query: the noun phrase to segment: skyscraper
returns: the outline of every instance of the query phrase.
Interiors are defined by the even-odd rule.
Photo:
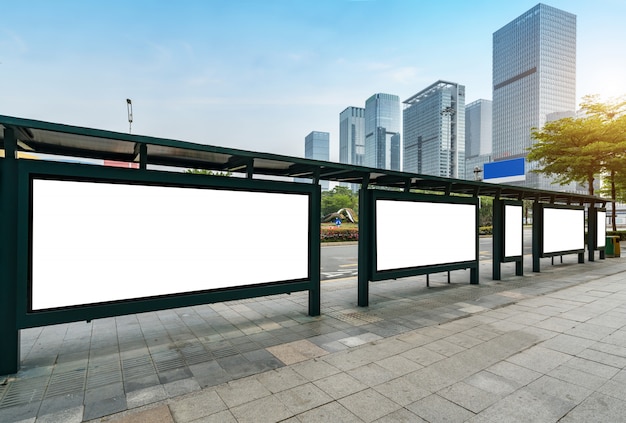
[[[492,101],[483,99],[479,99],[465,106],[465,151],[466,155],[465,168],[465,173],[466,179],[482,179],[482,172],[484,163],[491,161],[492,143]]]
[[[404,101],[403,120],[404,153],[403,158],[403,170],[407,172],[464,179],[465,175],[465,87],[456,83],[440,80]]]
[[[373,95],[366,100],[364,113],[365,141],[365,148],[364,165],[370,167],[394,170],[401,170],[400,165],[400,101],[397,95],[379,93]]]
[[[532,146],[531,128],[541,128],[549,118],[548,115],[574,113],[576,106],[575,88],[576,82],[576,15],[542,4],[538,4],[493,34],[493,157],[494,161],[526,157],[528,148]],[[540,175],[529,172],[535,167],[535,163],[526,163],[526,179],[522,184],[529,187],[543,189],[557,189],[559,186],[551,186],[550,180]]]
[[[327,132],[313,131],[305,137],[305,158],[309,159],[325,161],[329,161],[329,133]],[[329,190],[329,181],[321,181],[322,190]]]
[[[350,106],[340,113],[340,118],[339,161],[342,163],[357,165],[363,165],[365,145],[364,108]]]

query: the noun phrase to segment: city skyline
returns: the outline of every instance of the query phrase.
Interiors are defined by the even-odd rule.
[[[491,99],[492,33],[536,5],[538,1],[416,2],[393,0],[387,1],[341,1],[301,2],[267,1],[205,2],[189,1],[152,7],[149,2],[110,2],[97,4],[72,1],[50,3],[42,1],[13,2],[2,7],[7,19],[0,30],[0,114],[123,132],[128,132],[126,98],[132,99],[134,107],[133,133],[285,155],[303,156],[301,139],[312,130],[330,132],[330,160],[339,161],[339,115],[347,106],[359,106],[374,92],[397,94],[401,101],[438,79],[455,81],[466,86],[468,103],[480,99]],[[619,17],[626,15],[626,3],[613,0],[600,0],[596,2],[555,0],[542,3],[577,15],[577,104],[583,95],[599,93],[604,99],[626,94],[626,61],[620,43],[626,36]],[[371,20],[389,23],[372,31]]]

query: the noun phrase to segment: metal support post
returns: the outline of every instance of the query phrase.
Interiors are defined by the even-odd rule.
[[[366,308],[369,304],[369,284],[372,255],[371,234],[372,225],[370,223],[372,207],[370,207],[371,197],[370,191],[367,187],[367,183],[363,183],[359,195],[359,221],[358,225],[359,229],[358,252],[358,305]]]
[[[16,157],[17,149],[17,139],[14,129],[4,127],[4,144],[5,156],[2,160],[0,190],[0,308],[0,375],[5,375],[15,373],[20,369],[20,333],[17,327],[17,313],[16,308],[17,298],[17,237],[18,215],[17,211],[18,193],[18,165]]]

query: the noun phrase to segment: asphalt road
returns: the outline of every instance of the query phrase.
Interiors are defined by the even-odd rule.
[[[327,280],[357,276],[358,258],[358,248],[357,243],[353,243],[337,245],[329,244],[322,244],[321,251],[321,280]],[[481,237],[479,240],[479,256],[480,261],[484,261],[491,260],[492,254],[492,237]],[[530,228],[525,228],[523,237],[524,241],[524,255],[532,254],[532,237]]]

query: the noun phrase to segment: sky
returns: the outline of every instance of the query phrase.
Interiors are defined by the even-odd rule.
[[[126,99],[131,98],[133,107],[132,133],[226,147],[304,157],[304,137],[312,131],[330,132],[330,160],[338,161],[340,112],[349,106],[363,107],[367,98],[376,93],[398,94],[401,102],[440,79],[466,85],[466,102],[492,98],[492,34],[537,4],[538,0],[199,0],[195,1],[99,0],[0,0],[0,114],[127,133],[129,129]],[[577,97],[598,93],[603,101],[626,95],[626,0],[548,0],[546,4],[577,15]]]

